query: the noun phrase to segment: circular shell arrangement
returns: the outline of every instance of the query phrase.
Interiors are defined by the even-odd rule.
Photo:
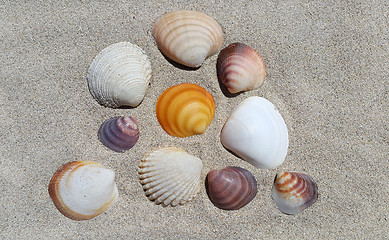
[[[156,110],[157,119],[164,130],[170,135],[178,137],[185,137],[204,133],[204,132],[211,122],[215,113],[215,103],[212,95],[203,88],[193,83],[182,83],[184,84],[177,85],[167,89],[161,94],[157,101]]]
[[[180,64],[193,68],[200,67],[206,58],[213,55],[222,47],[223,41],[223,33],[219,24],[212,18],[200,12],[183,10],[181,11],[170,12],[160,17],[156,22],[153,27],[152,33],[161,52],[167,57]]]
[[[89,220],[99,215],[108,210],[118,197],[118,190],[115,183],[115,174],[113,170],[107,169],[98,163],[90,161],[76,161],[67,163],[60,167],[53,175],[49,184],[49,194],[58,210],[67,217],[74,220]]]
[[[151,64],[147,56],[141,48],[128,42],[121,42],[110,45],[99,53],[92,62],[89,68],[87,75],[89,90],[92,95],[98,103],[104,106],[114,108],[125,106],[135,107],[140,104],[144,97],[151,77]]]

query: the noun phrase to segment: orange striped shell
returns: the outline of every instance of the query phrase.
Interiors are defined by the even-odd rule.
[[[170,135],[178,137],[185,137],[204,133],[205,129],[209,126],[214,116],[215,110],[215,103],[212,95],[203,88],[193,83],[183,83],[169,88],[162,93],[158,99],[156,106],[156,113],[158,121],[164,130]]]

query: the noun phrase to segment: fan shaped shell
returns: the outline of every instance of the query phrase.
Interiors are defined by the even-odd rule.
[[[211,122],[215,113],[215,103],[211,94],[201,87],[195,84],[189,83],[184,83],[171,87],[163,92],[158,99],[156,106],[156,113],[158,121],[164,130],[170,135],[178,137],[185,137],[204,133],[204,132]]]
[[[281,164],[285,159],[288,147],[288,133],[286,125],[282,117],[273,104],[264,98],[254,96],[248,98],[238,105],[224,125],[221,134],[221,141],[224,147],[230,150],[240,157],[258,168],[265,169],[269,169],[274,168]]]
[[[153,35],[159,48],[164,55],[178,63],[190,67],[199,67],[207,57],[211,56],[217,52],[222,47],[223,41],[223,33],[219,24],[212,18],[200,12],[183,10],[167,13],[159,18],[154,25],[153,30]]]
[[[114,181],[115,177],[114,171],[105,168],[101,165],[95,162],[87,161],[78,161],[76,162],[70,162],[60,167],[54,174],[49,184],[49,194],[58,210],[67,217],[74,220],[88,220],[99,215],[107,210],[118,197],[118,191]]]
[[[199,190],[200,184],[200,178],[202,167],[202,161],[198,158],[189,154],[185,150],[175,147],[169,147],[156,150],[144,157],[139,165],[139,177],[148,198],[157,204],[161,204],[164,206],[175,206],[179,204],[183,204],[192,199],[196,195]]]
[[[105,121],[100,127],[98,134],[99,139],[102,143],[104,145],[110,149],[117,152],[123,152],[133,147],[139,138],[139,130],[137,122],[135,118],[131,117],[115,117]]]
[[[209,172],[206,178],[206,188],[208,196],[212,203],[217,207],[226,210],[237,210],[243,207],[253,200],[257,193],[257,183],[255,178],[248,170],[238,167],[229,167],[219,170],[214,170]]]
[[[280,211],[287,214],[295,214],[299,213],[313,204],[317,200],[318,196],[318,189],[316,184],[313,180],[309,175],[303,173],[291,172],[283,172],[276,175],[272,191],[272,195],[275,202]]]
[[[144,97],[151,77],[151,65],[149,59],[142,49],[135,45],[128,42],[121,42],[110,45],[99,53],[92,62],[89,68],[87,76],[88,84],[90,92],[97,101],[100,104],[108,107],[115,108],[122,106],[128,106],[135,107],[140,104]]]
[[[234,43],[220,51],[218,58],[217,65],[217,70],[218,76],[220,80],[226,87],[230,93],[236,93],[244,91],[248,91],[261,86],[265,80],[266,72],[266,68],[263,60],[261,56],[255,50],[248,46],[242,43]]]

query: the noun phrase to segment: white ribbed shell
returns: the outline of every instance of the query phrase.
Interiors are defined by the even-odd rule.
[[[248,98],[238,105],[224,125],[221,134],[221,141],[224,147],[230,150],[240,157],[258,168],[265,169],[271,169],[276,167],[284,161],[287,153],[288,145],[288,134],[287,127],[282,117],[273,104],[264,98],[255,96]]]
[[[193,198],[199,190],[200,186],[200,178],[202,167],[202,161],[198,158],[189,154],[185,150],[174,147],[169,147],[156,150],[146,156],[140,161],[139,177],[148,198],[158,204],[175,206],[179,204],[183,204]]]
[[[111,45],[101,51],[92,62],[88,71],[87,77],[89,89],[93,97],[97,100],[99,104],[109,107],[116,108],[122,106],[128,106],[135,107],[140,104],[144,97],[151,77],[151,65],[149,59],[142,49],[135,45],[128,42],[120,42]]]

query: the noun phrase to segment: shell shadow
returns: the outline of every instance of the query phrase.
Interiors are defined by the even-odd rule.
[[[168,57],[160,51],[164,58],[171,64],[175,67],[181,69],[181,70],[190,71],[194,71],[198,70],[201,66],[193,68],[194,67],[189,67],[182,64],[176,62]]]

